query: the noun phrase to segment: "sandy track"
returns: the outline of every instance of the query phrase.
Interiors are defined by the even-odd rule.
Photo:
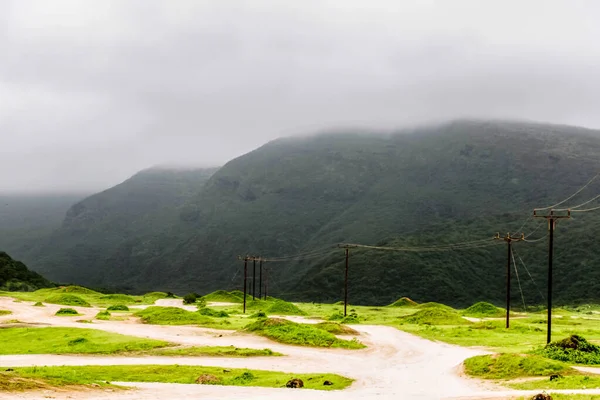
[[[458,376],[457,368],[464,359],[485,352],[426,340],[390,327],[358,325],[352,327],[361,333],[360,339],[369,347],[363,350],[321,349],[282,345],[259,337],[232,332],[184,326],[160,326],[139,324],[131,321],[99,321],[92,324],[81,324],[73,321],[84,317],[57,317],[52,314],[61,306],[32,307],[30,302],[15,303],[10,299],[0,298],[0,308],[12,310],[14,314],[2,318],[59,326],[96,329],[141,337],[159,339],[186,345],[215,345],[257,348],[269,348],[287,355],[283,357],[235,358],[189,357],[156,357],[25,355],[0,356],[0,365],[4,367],[55,365],[97,365],[168,364],[215,366],[230,368],[248,368],[289,372],[291,378],[294,373],[313,372],[332,372],[353,378],[357,381],[347,390],[330,392],[300,390],[165,384],[134,384],[140,389],[133,392],[117,392],[89,391],[65,394],[51,393],[0,394],[0,399],[40,399],[47,395],[57,399],[174,399],[178,398],[261,399],[271,396],[281,399],[401,399],[412,400],[502,398],[528,392],[509,391]],[[99,309],[76,308],[92,317]]]

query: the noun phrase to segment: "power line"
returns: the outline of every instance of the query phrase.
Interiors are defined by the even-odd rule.
[[[578,210],[577,209],[575,210],[570,210],[573,212],[587,212],[594,211],[600,209],[600,206],[596,207],[590,209]]]
[[[537,285],[533,277],[530,272],[526,266],[526,265],[518,253],[517,256],[517,257],[520,261],[522,265],[525,269],[531,280],[534,286],[544,301],[546,300],[543,294]]]
[[[598,172],[595,176],[582,187],[573,194],[567,198],[556,204],[543,208],[537,208],[536,210],[542,211],[545,210],[549,210],[561,205],[570,200],[580,193],[586,188],[595,180],[600,176],[600,172]]]
[[[588,204],[600,198],[600,194],[587,201],[578,205],[569,208],[563,209],[556,209],[556,211],[562,211],[573,210]]]
[[[514,254],[511,250],[511,254],[514,267],[515,271],[515,274],[517,278],[518,284],[520,291],[524,308],[524,311],[526,311],[526,306],[523,291],[520,282],[520,277],[519,279],[518,271],[514,256]]]

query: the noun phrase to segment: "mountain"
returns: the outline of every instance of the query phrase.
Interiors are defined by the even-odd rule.
[[[25,290],[30,291],[54,286],[52,283],[37,273],[29,270],[24,264],[11,258],[6,252],[0,252],[0,290],[20,291]]]
[[[74,194],[65,193],[61,194],[0,194],[0,250],[4,250],[20,259],[29,253],[30,249],[37,241],[45,238],[56,229],[60,227],[69,208],[87,195],[81,194]]]
[[[545,260],[544,221],[530,218],[533,208],[551,205],[575,192],[600,170],[600,132],[576,127],[522,122],[462,120],[448,123],[392,132],[343,131],[276,140],[231,161],[198,184],[174,206],[152,207],[138,214],[113,188],[97,196],[114,205],[109,209],[89,199],[71,208],[62,226],[30,260],[32,266],[52,278],[97,286],[119,286],[129,290],[209,291],[222,288],[240,288],[242,264],[236,256],[249,254],[275,257],[305,253],[303,258],[268,264],[270,293],[293,299],[338,301],[342,295],[344,253],[334,245],[344,242],[399,246],[432,246],[485,239],[498,247],[429,252],[397,252],[350,249],[350,300],[356,303],[386,304],[402,296],[463,306],[476,300],[503,301],[506,250],[501,241],[493,242],[490,237],[497,232],[538,230],[529,238],[541,240],[514,246],[530,272],[521,272],[520,283],[528,303],[543,300],[537,288],[545,287]],[[559,224],[556,242],[556,285],[558,302],[600,298],[596,284],[600,261],[596,261],[599,214],[590,212]],[[600,190],[600,179],[591,183],[574,202],[595,196]],[[129,199],[152,196],[156,189],[152,188]],[[515,285],[515,301],[522,297]]]

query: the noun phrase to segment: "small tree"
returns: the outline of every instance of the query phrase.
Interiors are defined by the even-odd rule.
[[[197,298],[196,294],[192,293],[188,293],[190,294],[185,295],[183,299],[183,303],[186,304],[192,304],[196,302]]]

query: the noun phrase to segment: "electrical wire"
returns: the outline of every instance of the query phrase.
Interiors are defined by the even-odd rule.
[[[523,291],[521,285],[517,267],[514,256],[514,253],[511,247],[511,255],[514,267],[515,272],[517,279],[519,288],[521,295],[522,300],[524,309],[525,311],[527,310],[524,297]]]
[[[442,251],[463,250],[481,248],[495,246],[502,243],[493,242],[488,244],[480,243],[475,243],[468,245],[448,245],[444,247],[396,247],[374,246],[365,245],[357,244],[348,244],[348,246],[359,248],[369,249],[374,250],[395,251],[406,252],[435,252]],[[488,240],[483,241],[486,242],[490,242],[489,238]]]
[[[546,235],[537,239],[532,240],[528,240],[526,239],[523,241],[530,243],[538,242],[544,239],[549,236],[549,233],[546,234]]]
[[[543,208],[537,208],[534,210],[546,210],[551,209],[563,204],[568,201],[570,200],[580,193],[586,188],[595,180],[600,176],[600,172],[598,172],[595,176],[582,187],[573,194],[567,198],[558,203],[554,204],[554,205]]]
[[[577,210],[573,210],[570,212],[587,212],[594,211],[600,209],[600,206],[592,208],[591,209]]]
[[[558,209],[554,211],[564,211],[573,210],[588,204],[600,198],[600,194],[585,202],[575,206],[568,208],[562,209]]]
[[[531,280],[534,286],[544,301],[545,301],[545,297],[542,292],[541,292],[534,279],[530,272],[526,266],[526,265],[522,259],[519,254],[517,254],[517,258],[518,258],[525,269]]]

